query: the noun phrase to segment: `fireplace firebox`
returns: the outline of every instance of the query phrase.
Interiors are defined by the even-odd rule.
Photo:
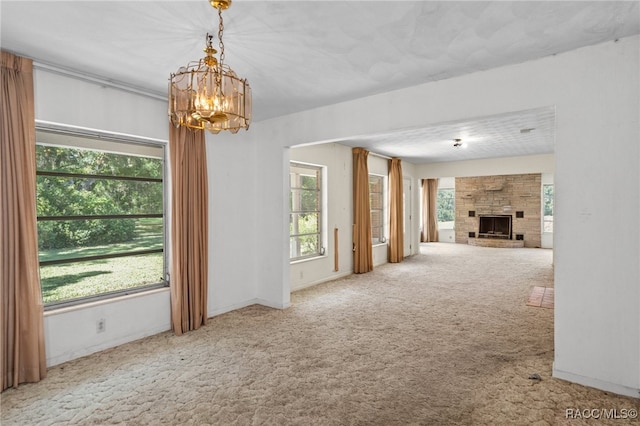
[[[481,215],[479,218],[479,227],[478,238],[483,238],[512,239],[512,215]]]

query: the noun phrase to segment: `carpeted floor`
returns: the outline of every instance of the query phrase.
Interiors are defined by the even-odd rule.
[[[514,424],[527,425],[582,424],[580,420],[566,419],[566,409],[638,409],[640,400],[618,396],[551,378],[553,355],[553,310],[526,306],[533,287],[553,287],[552,251],[539,249],[501,249],[452,244],[422,244],[421,253],[400,264],[380,266],[369,274],[355,275],[292,294],[292,307],[283,311],[253,306],[210,319],[209,325],[180,337],[168,332],[53,367],[44,381],[3,392],[1,425],[57,424],[282,425],[429,425]],[[627,424],[628,420],[599,420],[597,424]]]

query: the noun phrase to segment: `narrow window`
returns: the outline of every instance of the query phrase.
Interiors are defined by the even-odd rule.
[[[437,192],[437,207],[436,205],[438,224],[438,229],[442,230],[449,229],[454,229],[455,219],[455,190],[451,188],[439,188]]]
[[[141,145],[132,141],[112,140],[75,134],[61,134],[39,130],[37,134],[36,155],[38,239],[40,271],[43,301],[48,309],[167,285],[164,249],[164,144]]]
[[[324,251],[322,237],[322,167],[313,165],[291,162],[290,169],[290,260],[298,260],[323,255]]]
[[[553,221],[554,199],[554,184],[543,184],[543,233],[553,233]]]
[[[380,244],[386,242],[385,231],[385,204],[384,193],[385,176],[369,174],[369,181],[370,212],[371,218],[372,244]]]

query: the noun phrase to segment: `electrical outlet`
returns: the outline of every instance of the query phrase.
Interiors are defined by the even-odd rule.
[[[97,333],[101,333],[106,331],[106,320],[104,319],[99,319],[96,323],[96,331]]]

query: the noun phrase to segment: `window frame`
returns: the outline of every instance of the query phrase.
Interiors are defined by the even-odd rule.
[[[166,140],[136,136],[36,121],[36,145],[85,150],[135,156],[148,157],[152,156],[138,153],[152,148],[161,150],[162,170],[162,178],[144,178],[117,176],[108,176],[48,171],[36,171],[36,176],[67,177],[76,176],[82,179],[87,178],[162,183],[162,249],[135,250],[104,255],[72,257],[58,260],[39,261],[38,268],[42,266],[78,263],[88,261],[137,256],[162,252],[162,277],[158,282],[67,299],[45,303],[43,302],[44,311],[51,311],[72,306],[77,306],[155,290],[169,287],[169,219],[168,215],[169,183],[168,144]],[[161,213],[155,214],[51,216],[38,216],[36,220],[84,220],[118,218],[140,219],[152,217],[159,218]]]
[[[295,160],[290,160],[289,165],[289,192],[290,202],[288,216],[289,214],[289,223],[292,224],[294,215],[305,213],[313,213],[317,214],[317,231],[312,233],[292,233],[291,227],[289,234],[289,256],[290,263],[300,262],[325,256],[326,251],[325,246],[326,195],[326,167],[321,165],[303,162]],[[316,199],[318,203],[315,210],[293,210],[293,205],[294,190],[310,190],[307,188],[303,188],[301,185],[296,187],[292,186],[292,167],[313,171],[316,177]],[[301,255],[298,247],[296,251],[297,255],[292,257],[293,238],[308,236],[311,235],[317,235],[317,249],[312,253]],[[298,177],[304,175],[297,173]]]
[[[372,238],[371,241],[373,246],[379,245],[383,245],[387,243],[387,236],[386,232],[388,228],[387,221],[388,210],[387,205],[388,201],[387,182],[388,177],[384,175],[373,173],[369,173],[368,176],[369,181],[370,217]],[[373,177],[381,180],[381,189],[379,193],[381,197],[381,209],[373,209],[371,205],[371,178]],[[380,211],[381,221],[379,228],[380,228],[380,238],[376,239],[373,237],[374,233],[373,215],[374,211]]]

